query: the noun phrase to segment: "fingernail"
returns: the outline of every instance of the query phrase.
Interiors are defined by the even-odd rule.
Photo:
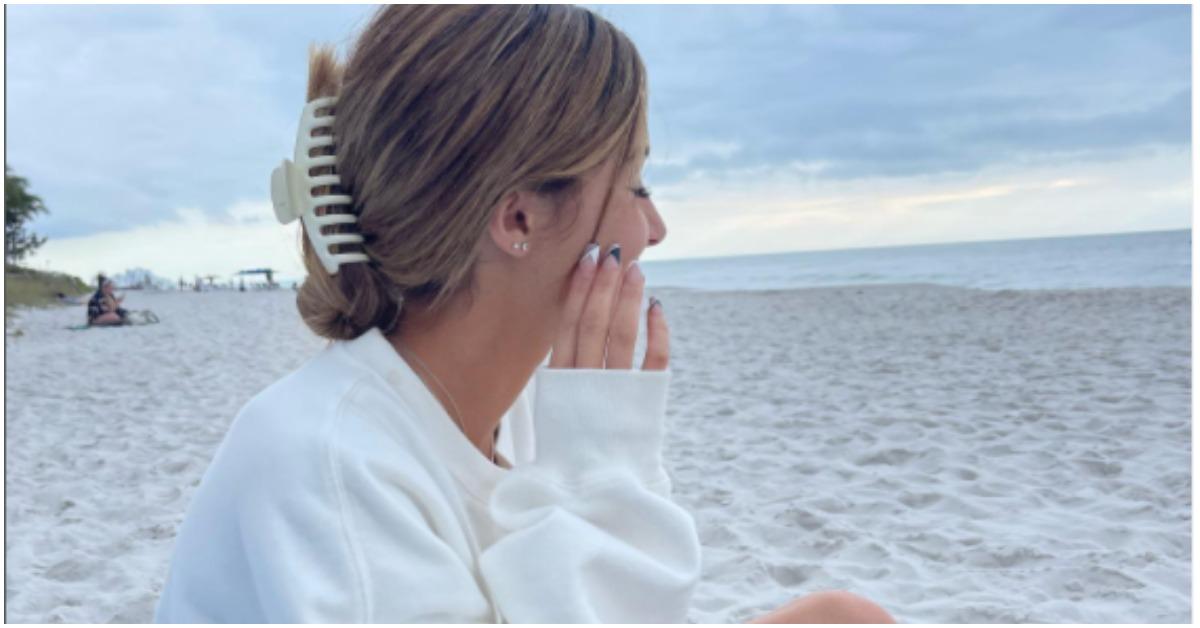
[[[595,265],[598,261],[599,255],[599,245],[596,243],[589,243],[586,247],[583,255],[580,260],[580,264],[586,259],[590,259],[591,263]]]
[[[626,270],[629,277],[636,278],[643,278],[643,275],[637,260],[632,260]]]
[[[619,264],[620,258],[620,252],[621,248],[619,244],[613,244],[608,251],[608,255],[614,258]]]
[[[657,306],[661,309],[662,308],[662,304],[660,300],[654,297],[650,297],[650,304],[648,310],[652,309]]]

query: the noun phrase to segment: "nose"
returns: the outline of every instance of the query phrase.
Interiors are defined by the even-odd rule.
[[[648,241],[647,246],[655,246],[661,243],[665,239],[667,231],[665,224],[655,205],[651,202],[647,204],[648,208],[646,212],[648,227]]]

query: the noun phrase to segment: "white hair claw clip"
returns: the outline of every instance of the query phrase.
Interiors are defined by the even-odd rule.
[[[336,166],[336,155],[310,155],[311,149],[335,144],[333,135],[312,136],[312,132],[318,128],[332,127],[335,117],[331,115],[316,116],[316,110],[336,105],[336,96],[312,100],[304,108],[297,136],[293,161],[286,160],[273,171],[271,178],[271,194],[276,217],[284,225],[298,218],[302,219],[303,227],[325,270],[330,274],[336,274],[340,264],[370,261],[366,254],[358,252],[332,253],[332,245],[364,242],[360,233],[346,233],[322,234],[322,226],[357,223],[357,217],[351,213],[316,214],[316,207],[335,205],[350,205],[353,198],[344,194],[328,194],[313,196],[312,189],[323,186],[338,186],[342,182],[337,174],[309,175],[312,168]]]

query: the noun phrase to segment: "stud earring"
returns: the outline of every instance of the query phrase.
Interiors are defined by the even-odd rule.
[[[526,251],[528,250],[528,242],[515,242],[512,244],[512,248],[517,250]]]

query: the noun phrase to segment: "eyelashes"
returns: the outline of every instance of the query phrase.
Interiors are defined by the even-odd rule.
[[[636,197],[645,199],[649,199],[651,196],[651,190],[644,186],[640,186],[632,189]]]

